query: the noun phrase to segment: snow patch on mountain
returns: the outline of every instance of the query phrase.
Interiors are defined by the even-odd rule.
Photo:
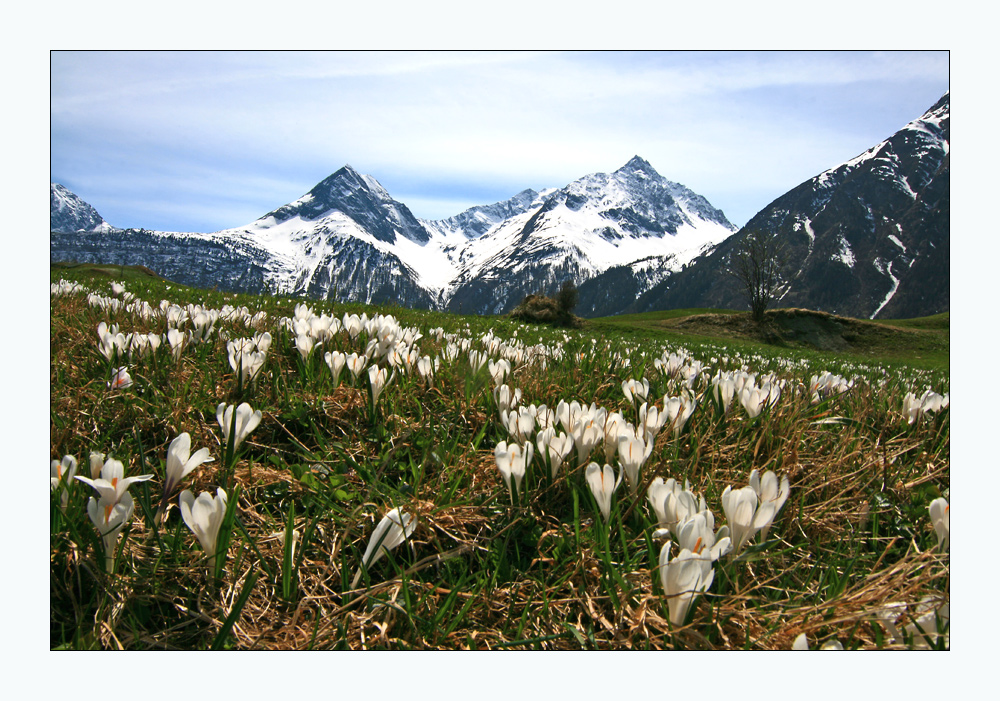
[[[873,262],[876,269],[881,273],[888,276],[892,281],[892,287],[884,299],[869,318],[874,319],[889,302],[896,293],[899,288],[900,281],[892,272],[892,261],[885,263],[880,259],[876,258]]]
[[[99,232],[107,232],[112,231],[116,228],[107,223],[95,209],[61,184],[55,183],[50,183],[50,231],[65,233],[70,233],[78,231]]]
[[[855,256],[848,241],[841,235],[837,239],[838,249],[831,257],[832,260],[839,261],[853,270],[855,263]]]

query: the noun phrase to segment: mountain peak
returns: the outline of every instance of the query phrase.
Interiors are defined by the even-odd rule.
[[[346,164],[333,173],[328,179],[331,178],[347,176],[352,176],[361,177],[361,174],[349,164]]]
[[[395,201],[379,182],[371,176],[359,173],[350,164],[345,165],[319,183],[301,198],[270,213],[263,218],[281,222],[297,216],[307,221],[316,221],[328,216],[332,212],[339,212],[353,220],[376,239],[391,243],[395,241],[398,234],[415,242],[424,243],[429,239],[429,234],[404,204]]]
[[[625,165],[618,169],[617,173],[627,174],[638,173],[642,173],[649,176],[657,176],[659,175],[649,162],[635,154]]]
[[[311,192],[315,195],[319,192],[329,188],[336,184],[346,194],[345,192],[367,187],[372,188],[368,178],[355,170],[350,164],[346,164],[316,185]]]
[[[92,206],[85,202],[63,185],[56,183],[50,183],[50,230],[65,233],[80,231],[106,231],[112,228]]]

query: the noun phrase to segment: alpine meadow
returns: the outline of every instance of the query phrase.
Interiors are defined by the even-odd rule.
[[[825,353],[794,343],[711,337],[711,326],[683,327],[684,312],[589,321],[577,329],[531,324],[500,316],[481,316],[194,289],[164,280],[139,267],[53,264],[51,276],[51,386],[50,633],[52,649],[427,650],[621,650],[947,649],[949,645],[949,395],[947,315],[888,325],[865,321],[890,341]]]

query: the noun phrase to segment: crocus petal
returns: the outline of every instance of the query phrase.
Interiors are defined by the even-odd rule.
[[[416,527],[416,520],[412,515],[394,508],[385,515],[376,527],[370,538],[361,562],[361,567],[357,572],[351,585],[352,589],[356,587],[362,574],[362,569],[369,568],[380,559],[383,555],[396,547],[412,534]]]

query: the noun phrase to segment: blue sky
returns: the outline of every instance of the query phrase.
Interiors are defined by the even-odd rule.
[[[738,225],[797,184],[864,151],[924,112],[950,87],[948,52],[316,52],[55,52],[51,54],[51,177],[90,203],[114,226],[206,232],[245,224],[298,197],[346,163],[378,179],[394,198],[407,204],[419,218],[445,218],[474,205],[504,200],[524,188],[560,187],[588,173],[615,170],[638,153],[663,175],[703,195]]]

